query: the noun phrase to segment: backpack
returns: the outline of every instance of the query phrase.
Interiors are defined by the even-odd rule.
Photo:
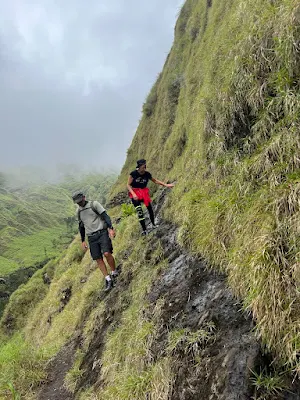
[[[91,201],[91,207],[90,207],[95,214],[104,222],[104,228],[102,229],[107,229],[107,225],[105,221],[101,215],[96,209],[94,205],[94,201]],[[80,217],[80,215],[81,211],[84,211],[82,210],[78,210],[78,221],[81,226],[83,223]]]

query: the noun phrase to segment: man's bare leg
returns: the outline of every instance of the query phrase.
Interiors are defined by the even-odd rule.
[[[102,258],[100,259],[95,260],[97,261],[98,266],[105,278],[109,275],[107,269],[106,265],[103,259]]]
[[[103,259],[98,259],[97,262],[98,266],[105,278],[105,291],[107,292],[113,288],[113,282],[107,270],[107,269],[106,265]]]
[[[112,272],[116,271],[115,270],[115,260],[112,254],[108,252],[105,252],[104,255],[107,261]]]

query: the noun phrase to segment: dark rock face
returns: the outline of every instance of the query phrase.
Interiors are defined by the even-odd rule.
[[[254,335],[252,320],[241,311],[241,304],[235,299],[227,285],[225,276],[213,272],[207,269],[204,262],[200,259],[195,258],[179,247],[176,241],[176,228],[163,224],[158,233],[164,246],[165,256],[170,261],[170,265],[153,287],[149,297],[150,303],[155,304],[159,298],[165,298],[165,306],[162,314],[163,322],[161,329],[161,336],[155,350],[156,354],[163,354],[167,345],[167,332],[179,330],[184,330],[188,332],[196,332],[209,326],[214,326],[214,339],[202,345],[198,342],[197,356],[182,346],[175,349],[173,372],[175,376],[175,382],[171,397],[172,400],[208,399],[237,400],[250,399],[252,394],[250,376],[260,356],[260,346]]]
[[[37,270],[43,268],[49,260],[48,259],[43,262],[30,267],[21,268],[12,272],[8,275],[0,278],[0,291],[6,295],[0,295],[0,319],[8,302],[11,295],[21,284],[26,284],[33,275]]]
[[[126,203],[130,203],[130,200],[128,196],[127,192],[122,192],[118,194],[107,203],[106,206],[108,208],[112,208],[120,205]]]

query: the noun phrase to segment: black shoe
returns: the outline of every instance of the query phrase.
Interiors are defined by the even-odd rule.
[[[112,280],[114,281],[112,282],[116,282],[119,275],[118,271],[116,269],[115,272],[110,275]]]
[[[110,291],[113,287],[113,280],[111,279],[109,280],[105,279],[106,283],[105,281],[105,292],[106,292]]]
[[[148,234],[147,231],[143,231],[141,234],[142,236],[146,236]]]

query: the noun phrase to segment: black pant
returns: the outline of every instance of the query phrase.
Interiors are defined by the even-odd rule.
[[[136,210],[139,221],[142,227],[143,231],[147,230],[146,229],[145,219],[142,207],[141,201],[132,199],[132,202]],[[154,214],[153,209],[151,203],[150,203],[147,208],[151,222],[154,226],[155,225],[154,218]]]

